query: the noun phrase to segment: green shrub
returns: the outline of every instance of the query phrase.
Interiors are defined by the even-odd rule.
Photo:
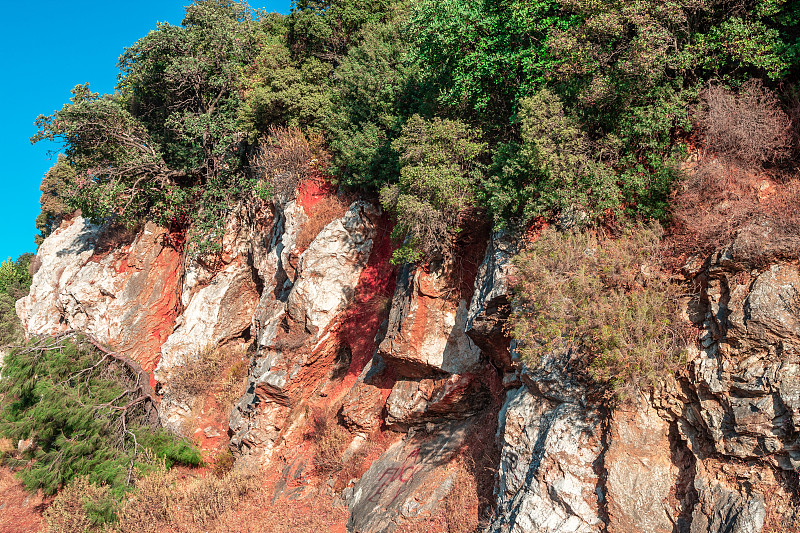
[[[148,466],[140,460],[145,450],[171,464],[177,462],[194,465],[201,464],[200,454],[191,444],[150,425],[149,399],[136,376],[121,362],[101,353],[85,339],[75,336],[33,339],[28,345],[11,350],[3,362],[0,386],[0,435],[14,441],[31,438],[33,445],[22,457],[29,461],[28,467],[20,471],[20,477],[30,490],[41,489],[50,495],[77,477],[84,476],[91,483],[108,486],[117,496],[126,490],[137,467]]]
[[[662,374],[675,368],[684,354],[685,338],[679,316],[675,287],[659,271],[656,253],[661,235],[661,227],[637,225],[626,229],[617,239],[600,238],[588,231],[561,233],[553,229],[545,229],[539,239],[515,258],[516,276],[510,325],[524,358],[533,364],[551,351],[569,349],[577,355],[578,367],[592,382],[623,394],[625,388],[646,387]]]
[[[461,121],[440,119],[426,120],[415,114],[403,127],[402,134],[393,144],[393,148],[399,152],[402,166],[399,184],[387,186],[381,191],[381,203],[396,215],[397,223],[392,235],[404,241],[403,246],[394,254],[393,262],[398,263],[417,260],[424,256],[447,256],[450,251],[450,236],[460,229],[460,215],[473,203],[474,187],[481,174],[479,158],[487,146],[478,139],[479,133]]]

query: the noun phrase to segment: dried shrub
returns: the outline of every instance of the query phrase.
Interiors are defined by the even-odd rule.
[[[243,394],[245,385],[245,378],[247,377],[249,368],[249,359],[240,352],[240,358],[235,360],[230,368],[224,374],[224,380],[219,391],[216,395],[217,400],[222,404],[223,408],[233,407]]]
[[[231,451],[226,449],[215,456],[213,463],[213,473],[218,477],[223,477],[233,470],[235,459]]]
[[[148,533],[155,530],[161,530],[171,525],[178,502],[178,495],[176,488],[179,479],[176,472],[160,468],[145,476],[138,478],[135,485],[136,491],[124,501],[119,504],[117,512],[118,522],[115,527],[119,533]]]
[[[782,161],[789,155],[792,140],[791,121],[785,112],[781,110],[778,99],[769,89],[765,88],[760,80],[750,80],[741,87],[737,94],[719,85],[708,88],[703,94],[700,109],[696,116],[696,120],[703,133],[705,147],[716,154],[733,159],[746,166],[757,166],[766,163],[777,163]]]
[[[308,162],[313,158],[312,146],[300,130],[296,127],[270,126],[267,137],[262,139],[260,148],[253,162],[254,166],[266,182],[273,196],[282,201],[286,201],[293,197],[299,184],[306,175]]]
[[[102,531],[103,525],[115,519],[114,500],[109,487],[96,485],[90,482],[88,478],[82,476],[76,478],[60,492],[45,512],[44,516],[48,532],[53,533],[97,532]]]
[[[243,387],[243,381],[248,369],[248,360],[245,348],[241,346],[226,346],[222,347],[208,347],[187,355],[185,364],[176,369],[170,379],[169,383],[172,394],[183,399],[190,399],[213,391],[217,399],[225,408],[232,407],[235,402],[241,394]]]
[[[344,426],[339,424],[332,411],[314,410],[312,417],[312,437],[315,447],[314,465],[320,474],[332,474],[341,471],[344,466],[342,457],[345,450],[353,438]]]
[[[119,522],[115,525],[117,533],[143,533],[164,530],[191,531],[204,531],[206,525],[237,506],[242,499],[257,488],[256,476],[248,472],[231,472],[221,477],[211,475],[187,480],[180,480],[176,473],[163,470],[158,470],[136,481],[136,493],[118,507]]]
[[[299,231],[296,241],[296,247],[300,250],[305,250],[323,229],[332,221],[342,217],[348,209],[349,205],[336,196],[332,195],[320,199],[312,208],[308,219]]]
[[[692,254],[705,255],[736,240],[741,251],[752,248],[752,256],[758,256],[757,250],[765,248],[766,243],[762,240],[747,243],[748,236],[739,231],[746,226],[758,225],[769,228],[769,238],[774,243],[789,243],[783,247],[787,250],[800,250],[800,214],[797,209],[800,201],[800,183],[796,178],[785,181],[771,179],[747,170],[734,163],[717,160],[701,164],[694,172],[690,173],[674,194],[672,201],[672,220],[667,248],[676,268]],[[790,253],[785,259],[792,259],[798,255]]]
[[[534,364],[550,353],[566,350],[574,356],[576,370],[603,390],[615,391],[618,398],[625,395],[630,389],[647,387],[663,373],[676,368],[684,353],[686,338],[678,313],[677,288],[659,271],[658,248],[662,231],[659,225],[626,228],[618,238],[601,238],[590,232],[559,232],[551,228],[544,230],[538,240],[514,259],[516,274],[512,304],[514,310],[509,321],[512,333],[524,358]]]
[[[181,508],[187,509],[192,522],[196,524],[205,524],[215,519],[227,511],[235,508],[241,499],[249,492],[255,489],[257,485],[253,474],[245,471],[233,471],[222,477],[210,476],[198,478],[181,487],[179,497]]]

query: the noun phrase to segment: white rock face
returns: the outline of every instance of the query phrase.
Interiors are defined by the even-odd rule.
[[[119,247],[106,254],[96,254],[96,245],[104,230],[79,216],[59,228],[42,243],[37,254],[42,265],[34,276],[29,295],[19,300],[16,306],[17,312],[28,334],[54,334],[71,328],[90,333],[138,361],[146,371],[152,372],[159,358],[161,345],[171,332],[178,305],[179,276],[182,254],[164,245],[165,230],[149,223],[131,244]]]
[[[336,315],[346,307],[352,300],[361,272],[365,266],[372,248],[375,231],[374,226],[365,215],[369,213],[376,214],[371,206],[365,202],[355,202],[343,217],[332,222],[324,228],[300,257],[297,272],[297,280],[288,298],[288,312],[295,321],[305,324],[307,330],[321,335]]]
[[[193,293],[185,310],[178,320],[175,330],[161,347],[161,359],[155,371],[155,378],[163,384],[163,398],[159,411],[163,425],[178,431],[183,421],[191,413],[186,399],[174,397],[169,387],[170,377],[175,369],[185,364],[190,356],[201,353],[243,333],[250,328],[251,319],[259,297],[252,279],[252,269],[240,261],[235,261],[213,277],[211,283]]]
[[[80,216],[59,228],[41,244],[37,256],[41,262],[41,266],[34,276],[29,294],[16,303],[17,313],[29,334],[53,334],[73,326],[77,320],[84,323],[90,319],[86,312],[80,312],[80,305],[70,289],[77,274],[94,254],[95,243],[101,232],[101,227],[89,223]],[[103,289],[108,290],[108,277],[101,277],[100,282],[104,285]],[[77,311],[82,315],[79,319],[69,310]],[[95,286],[97,296],[101,296],[100,287]],[[85,294],[85,289],[80,292]]]
[[[361,274],[372,250],[375,227],[369,216],[377,214],[369,203],[359,201],[352,204],[344,216],[328,224],[300,257],[296,271],[289,268],[289,253],[293,247],[302,218],[291,212],[292,204],[287,207],[286,218],[275,228],[267,258],[261,271],[265,286],[254,319],[254,327],[258,341],[258,352],[252,364],[245,395],[231,413],[230,428],[233,432],[231,443],[245,455],[252,453],[267,462],[289,412],[287,391],[302,368],[321,346],[337,314],[344,310],[351,302]],[[280,325],[286,321],[293,322],[296,330],[290,334],[297,338],[287,339],[287,333]]]
[[[599,516],[597,488],[598,478],[593,466],[602,450],[600,434],[601,418],[597,412],[571,403],[558,403],[530,393],[526,386],[509,392],[501,416],[500,431],[502,450],[498,489],[499,512],[489,530],[495,532],[528,533],[592,533],[601,531],[604,525]]]

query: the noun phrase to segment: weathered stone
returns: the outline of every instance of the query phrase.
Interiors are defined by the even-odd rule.
[[[744,305],[747,331],[749,335],[758,339],[768,340],[777,338],[784,339],[800,340],[800,274],[796,266],[775,264],[768,270],[757,277]]]
[[[463,443],[471,425],[470,421],[445,423],[437,427],[433,434],[417,432],[392,446],[378,459],[372,463],[369,469],[355,485],[345,490],[343,496],[351,513],[347,525],[348,531],[355,533],[389,533],[406,521],[433,513],[450,490],[455,480],[455,476],[442,467],[448,463]]]
[[[367,264],[375,231],[371,217],[376,213],[366,202],[354,202],[343,217],[328,224],[320,233],[301,256],[294,283],[287,276],[275,275],[271,278],[275,286],[265,285],[254,322],[257,332],[258,351],[251,366],[245,394],[232,411],[230,420],[231,448],[242,453],[256,452],[267,460],[291,410],[291,395],[306,386],[314,387],[317,383],[302,383],[302,370],[311,365],[315,359],[331,351],[325,343],[329,329],[337,317],[351,302],[362,270]],[[270,251],[274,272],[280,271],[283,263],[277,246]],[[276,234],[272,243],[282,243],[280,251],[293,247],[294,235],[287,240]]]
[[[288,298],[288,313],[296,321],[304,325],[310,333],[322,335],[331,322],[353,299],[355,286],[371,252],[375,228],[369,217],[378,214],[367,202],[355,202],[343,217],[332,222],[325,227],[300,257],[297,272],[298,278]]]
[[[748,494],[741,494],[737,491],[731,490],[718,483],[707,484],[704,479],[698,479],[695,484],[700,496],[700,502],[696,507],[692,517],[691,533],[758,533],[762,531],[766,515],[764,495],[758,493]]]
[[[526,386],[509,392],[500,415],[501,461],[498,483],[498,510],[488,531],[519,533],[534,531],[542,533],[577,533],[602,531],[604,527],[598,500],[602,496],[596,492],[600,477],[593,467],[602,453],[602,416],[597,410],[566,402],[556,402],[531,393]]]
[[[390,426],[406,426],[440,420],[444,418],[466,418],[479,412],[489,404],[489,394],[480,379],[475,374],[459,374],[440,379],[413,379],[401,380],[396,383],[386,402],[387,412],[386,423]]]
[[[175,369],[186,364],[189,358],[210,350],[231,339],[241,336],[249,330],[253,313],[259,298],[250,267],[236,260],[213,277],[212,281],[193,295],[183,314],[179,317],[175,330],[161,347],[162,357],[155,371],[155,378],[164,385],[161,390],[163,395],[159,413],[163,425],[178,431],[182,423],[189,414],[188,403],[191,399],[175,397],[169,384],[170,377]]]
[[[465,331],[480,349],[494,358],[494,362],[501,368],[508,369],[513,368],[509,347],[510,339],[504,331],[505,322],[511,311],[508,297],[510,293],[509,275],[512,267],[511,259],[518,251],[517,245],[507,232],[495,232],[490,239],[484,259],[478,270],[475,282],[475,290],[469,308]]]
[[[612,533],[669,533],[673,531],[676,513],[670,507],[669,499],[676,482],[677,468],[672,464],[669,436],[669,424],[658,416],[657,412],[642,398],[636,404],[614,411],[607,438],[608,448],[603,457],[603,462],[606,472],[606,502],[609,521],[608,531]]]
[[[181,254],[165,245],[166,231],[148,222],[132,243],[106,254],[96,254],[94,248],[106,229],[90,224],[79,215],[68,223],[64,223],[42,243],[37,255],[41,261],[41,266],[34,276],[29,295],[17,301],[17,312],[27,332],[31,334],[52,334],[69,329],[75,329],[89,333],[139,362],[145,371],[152,372],[159,360],[161,345],[172,332],[179,305]]]
[[[447,293],[436,273],[430,273],[420,268],[413,271],[407,265],[400,273],[391,309],[387,334],[379,346],[379,353],[398,375],[411,378],[428,377],[437,373],[457,374],[466,373],[477,368],[480,362],[480,350],[465,333],[467,310],[465,301],[453,302],[447,297]]]

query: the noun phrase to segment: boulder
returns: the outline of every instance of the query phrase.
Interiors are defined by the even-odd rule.
[[[509,347],[510,339],[504,330],[505,322],[511,311],[509,296],[511,291],[509,280],[512,269],[511,259],[518,251],[518,245],[505,230],[493,234],[488,244],[484,259],[479,267],[475,282],[475,290],[469,306],[465,328],[466,333],[484,353],[488,354],[499,368],[509,370],[513,368]]]
[[[487,531],[519,533],[535,531],[539,533],[591,533],[603,531],[606,525],[601,517],[600,495],[597,490],[601,480],[594,466],[601,456],[603,447],[603,416],[599,410],[576,402],[556,401],[532,392],[524,386],[518,389],[509,391],[500,416],[501,461],[498,476],[497,500],[498,506],[494,519]]]
[[[354,484],[343,491],[342,498],[346,503],[350,512],[347,528],[350,533],[389,533],[405,522],[434,513],[454,484],[457,474],[444,468],[453,458],[464,441],[471,425],[470,421],[445,423],[436,427],[432,433],[420,432],[411,433],[403,440],[396,443],[372,463],[368,471]]]
[[[467,314],[466,302],[462,300],[454,301],[448,297],[449,292],[437,272],[429,272],[421,268],[413,269],[407,265],[400,272],[389,318],[388,330],[378,349],[380,355],[399,376],[411,378],[423,378],[438,375],[467,373],[479,367],[481,356],[480,350],[465,333]]]

